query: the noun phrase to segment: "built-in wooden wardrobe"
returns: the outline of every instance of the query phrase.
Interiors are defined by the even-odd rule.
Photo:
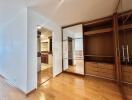
[[[84,34],[83,33],[84,49],[84,53],[85,71],[85,75],[89,75],[112,80],[117,80],[124,83],[128,83],[131,84],[132,82],[132,11],[130,11],[125,13],[119,14],[114,14],[113,16],[98,20],[83,24],[83,28]]]
[[[118,37],[119,43],[118,41],[119,45],[120,60],[121,74],[121,81],[129,84],[132,84],[132,11],[127,12],[129,13],[120,14],[118,17],[118,25],[119,29],[118,34],[119,35]]]
[[[112,17],[108,17],[103,20],[97,21],[98,22],[87,23],[83,25],[84,33],[84,51],[85,71],[85,75],[90,75],[100,77],[102,78],[115,79],[115,59],[114,46],[113,23]]]
[[[116,13],[111,16],[100,19],[94,21],[86,22],[81,23],[82,27],[82,28],[79,29],[83,29],[83,44],[80,43],[80,45],[83,45],[83,50],[82,50],[84,54],[84,67],[84,75],[88,75],[106,79],[118,81],[116,82],[121,83],[125,83],[132,84],[132,10],[130,10],[130,11],[118,14]],[[63,31],[68,28],[70,29],[74,26],[72,25],[73,26],[63,27]],[[66,33],[62,35],[64,35],[67,33],[65,32]]]

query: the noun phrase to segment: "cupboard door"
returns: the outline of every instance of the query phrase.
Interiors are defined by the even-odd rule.
[[[102,63],[98,63],[99,71],[99,76],[106,78],[113,79],[115,79],[115,74],[114,65],[112,64]]]
[[[84,75],[84,62],[83,47],[83,33],[82,24],[78,25],[72,26],[71,27],[63,28],[63,69],[64,71],[76,74],[79,74]]]
[[[125,34],[127,35],[125,35],[126,37],[125,36],[126,42],[126,63],[127,61],[125,68],[126,70],[123,70],[124,72],[129,74],[130,77],[127,81],[127,82],[132,83],[132,72],[131,74],[132,66],[132,30],[127,30]],[[129,71],[126,71],[127,69]],[[124,78],[125,80],[125,77]]]
[[[125,31],[120,31],[119,35],[120,37],[119,41],[120,39],[120,57],[122,72],[122,80],[123,82],[132,83],[132,76],[131,78],[132,74],[132,71],[131,73],[132,69],[132,30],[123,30]]]
[[[88,75],[86,74],[91,75],[98,75],[98,66],[96,62],[85,62],[85,74]]]

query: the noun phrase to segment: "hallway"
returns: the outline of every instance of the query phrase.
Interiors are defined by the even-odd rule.
[[[122,100],[122,97],[117,86],[114,83],[91,77],[87,77],[85,78],[77,76],[66,74],[64,73],[60,75],[42,85],[39,89],[34,92],[27,97],[22,93],[13,87],[12,87],[6,83],[2,77],[0,77],[0,100]],[[132,100],[132,89],[125,87],[126,91],[127,90],[126,94],[129,90],[129,94],[127,94],[128,98],[130,99],[127,100]]]

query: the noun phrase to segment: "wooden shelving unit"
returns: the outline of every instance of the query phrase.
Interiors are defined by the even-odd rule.
[[[119,26],[119,30],[121,30],[132,29],[132,24],[129,24],[125,25]]]
[[[132,84],[132,11],[130,11],[126,13],[119,16],[118,19],[119,27],[118,25],[119,29],[119,36],[118,41],[119,39],[120,53],[120,63],[121,61],[120,65],[122,70],[121,71],[121,82],[129,84]],[[125,46],[123,47],[127,49],[124,49],[124,52],[127,52],[127,56],[126,54],[124,59],[123,56],[124,58],[123,54],[122,49],[121,50],[122,46]],[[127,47],[128,45],[128,49]]]
[[[114,30],[111,28],[105,28],[103,29],[94,30],[92,31],[84,32],[84,35],[92,35],[100,33],[101,35],[101,33],[105,33],[112,32]]]
[[[84,54],[85,70],[85,74],[88,75],[100,77],[108,79],[115,79],[115,66],[114,62],[115,58],[114,53],[113,34],[112,19],[108,19],[108,20],[105,19],[101,21],[97,21],[95,24],[93,21],[93,24],[85,24],[84,27]]]
[[[100,55],[102,56],[96,55],[85,55],[83,56],[90,57],[97,57],[110,58],[114,58],[114,56],[104,56]]]

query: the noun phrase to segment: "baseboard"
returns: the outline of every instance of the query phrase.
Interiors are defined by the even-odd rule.
[[[15,89],[26,96],[26,93],[20,89],[15,86],[15,85],[2,75],[0,75],[0,76],[7,84]]]
[[[104,77],[93,75],[89,74],[85,74],[85,76],[89,76],[98,78],[111,81],[116,82],[116,80],[114,79]]]
[[[54,77],[57,77],[62,74],[62,72],[58,74]]]
[[[63,73],[67,73],[72,75],[81,76],[79,77],[84,77],[85,75],[77,73],[70,72],[66,71],[63,71]]]
[[[28,96],[37,90],[38,89],[34,89],[29,92],[25,94],[27,95],[25,96]]]

